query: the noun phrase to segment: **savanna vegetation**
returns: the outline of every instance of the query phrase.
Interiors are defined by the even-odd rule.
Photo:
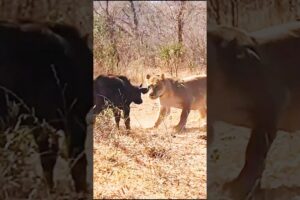
[[[178,76],[183,71],[188,71],[195,73],[206,70],[206,11],[205,2],[189,2],[181,1],[171,2],[157,1],[127,1],[117,2],[103,1],[101,2],[94,2],[94,42],[95,76],[101,73],[120,73],[137,77],[145,75],[147,71],[164,71],[169,73],[173,76]]]
[[[140,105],[131,104],[131,131],[126,131],[122,119],[120,129],[116,128],[112,112],[107,110],[96,117],[94,128],[94,198],[115,198],[128,199],[147,198],[151,199],[164,198],[190,198],[197,199],[206,198],[206,133],[199,130],[200,122],[198,112],[192,111],[188,119],[187,130],[180,133],[175,133],[171,126],[178,122],[181,110],[172,108],[170,115],[158,129],[152,128],[156,119],[159,106],[158,102],[150,99],[147,94],[142,96],[144,102]],[[196,1],[103,1],[94,3],[94,78],[101,74],[118,74],[127,76],[135,84],[145,83],[146,74],[157,74],[164,73],[168,76],[181,78],[191,75],[206,74],[206,2]]]

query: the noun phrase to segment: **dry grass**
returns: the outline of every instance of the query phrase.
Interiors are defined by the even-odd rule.
[[[8,116],[1,118],[0,129],[0,160],[1,164],[0,169],[0,199],[47,199],[45,200],[76,199],[80,194],[75,193],[74,185],[70,173],[70,161],[65,157],[67,149],[64,136],[63,138],[62,132],[56,130],[44,121],[42,122],[37,118],[23,102],[21,99],[18,100],[22,103],[8,102]],[[46,139],[55,143],[59,142],[59,155],[54,170],[54,180],[55,188],[51,193],[44,177],[40,159],[40,154],[44,154],[48,152],[39,152],[38,147],[34,138],[33,134],[37,134],[37,140]],[[24,119],[32,119],[32,124],[26,124],[29,122],[24,123]],[[29,110],[26,112],[19,112],[22,106]]]
[[[145,199],[172,198],[191,198],[193,199],[206,198],[206,133],[198,131],[200,125],[198,112],[191,112],[189,117],[186,131],[181,133],[174,133],[171,126],[175,126],[179,119],[180,110],[173,110],[170,116],[160,128],[156,129],[149,128],[154,124],[158,110],[158,102],[150,100],[148,96],[144,95],[144,103],[140,105],[132,105],[131,116],[132,131],[128,132],[124,129],[123,121],[121,120],[121,129],[117,130],[109,112],[96,118],[94,129],[94,198],[104,199],[110,199],[114,198],[123,199],[136,199],[140,198]]]
[[[1,153],[0,160],[1,160],[0,175],[0,188],[1,186],[0,195],[0,199],[25,199],[29,198],[34,199],[60,199],[73,198],[76,194],[70,178],[70,173],[67,161],[61,157],[59,157],[54,171],[54,175],[55,183],[57,184],[54,193],[48,193],[50,192],[44,178],[39,156],[38,148],[32,134],[33,127],[29,126],[23,126],[18,123],[16,123],[1,133],[1,145],[0,149]],[[39,133],[42,137],[49,137],[46,135],[53,133],[49,132],[42,132],[46,130],[46,128]]]

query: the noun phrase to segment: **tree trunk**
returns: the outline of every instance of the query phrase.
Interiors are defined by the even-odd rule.
[[[119,53],[117,49],[117,41],[115,36],[114,27],[113,29],[114,22],[113,18],[110,16],[109,9],[109,1],[106,1],[106,5],[105,9],[106,15],[106,27],[107,29],[109,34],[109,38],[112,46],[113,51],[111,67],[113,70],[116,67],[118,69],[120,61],[120,57]]]
[[[179,11],[177,17],[177,31],[178,43],[182,44],[183,42],[183,28],[184,24],[183,19],[183,13],[185,5],[186,2],[184,1],[180,1],[180,6]]]
[[[139,23],[138,21],[136,9],[133,1],[132,0],[128,1],[130,2],[131,9],[133,14],[133,19],[134,27],[133,29],[136,40],[139,42],[138,47],[138,53],[140,57],[141,55],[141,46],[143,45],[143,41],[140,34],[139,33],[139,26],[138,28]]]

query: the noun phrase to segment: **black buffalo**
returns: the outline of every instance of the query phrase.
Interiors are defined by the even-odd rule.
[[[95,105],[94,110],[94,114],[98,114],[105,109],[112,107],[117,127],[119,128],[119,124],[121,116],[120,109],[123,110],[125,122],[126,129],[130,129],[130,104],[133,102],[137,104],[141,104],[143,102],[140,94],[145,94],[148,92],[148,88],[143,88],[142,85],[138,86],[133,86],[130,82],[128,78],[124,76],[117,76],[109,75],[107,76],[103,75],[99,75],[94,81],[94,103]]]
[[[76,191],[86,191],[86,170],[87,162],[84,149],[87,125],[85,119],[86,115],[92,107],[93,101],[92,92],[92,86],[93,80],[92,75],[93,65],[92,52],[88,47],[85,39],[81,37],[76,29],[71,26],[53,23],[40,23],[25,21],[17,23],[0,21],[0,118],[5,121],[8,113],[7,100],[23,102],[23,107],[34,108],[34,115],[39,119],[47,121],[55,129],[64,131],[68,140],[68,151],[70,158],[77,161],[72,168],[71,172],[75,185]],[[49,137],[42,138],[40,133],[35,133],[36,139],[41,153],[41,161],[45,176],[51,189],[53,185],[53,169],[57,159],[58,143],[50,145]],[[1,123],[5,128],[6,123]]]

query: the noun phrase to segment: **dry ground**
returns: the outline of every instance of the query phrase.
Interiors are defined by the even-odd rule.
[[[199,117],[199,113],[195,111],[191,112],[189,117],[186,131],[182,133],[174,133],[171,126],[175,126],[179,119],[180,110],[173,109],[168,119],[157,129],[151,129],[155,121],[159,107],[157,101],[150,100],[147,95],[143,95],[144,103],[140,105],[132,105],[131,115],[131,121],[132,129],[127,135],[124,129],[124,124],[121,120],[121,131],[115,130],[113,120],[105,121],[102,117],[98,117],[95,122],[94,131],[94,198],[103,198],[110,199],[115,198],[126,199],[141,198],[146,199],[169,198],[173,199],[178,198],[184,199],[188,198],[197,199],[206,198],[206,133],[199,130],[200,124]],[[104,126],[110,126],[110,129],[105,128]]]
[[[300,189],[299,191],[300,183],[300,161],[299,157],[300,147],[300,134],[298,133],[291,134],[286,132],[279,131],[267,157],[266,168],[263,174],[262,181],[262,187],[264,190],[265,199],[280,200],[289,199],[293,200],[300,199]],[[211,150],[208,154],[209,158],[208,164],[210,176],[210,181],[208,185],[208,191],[214,191],[210,197],[212,199],[225,199],[225,197],[220,194],[220,189],[224,183],[229,181],[236,177],[240,171],[244,163],[244,154],[250,135],[250,130],[245,128],[230,125],[223,123],[216,124],[216,133],[217,131],[215,142]]]

